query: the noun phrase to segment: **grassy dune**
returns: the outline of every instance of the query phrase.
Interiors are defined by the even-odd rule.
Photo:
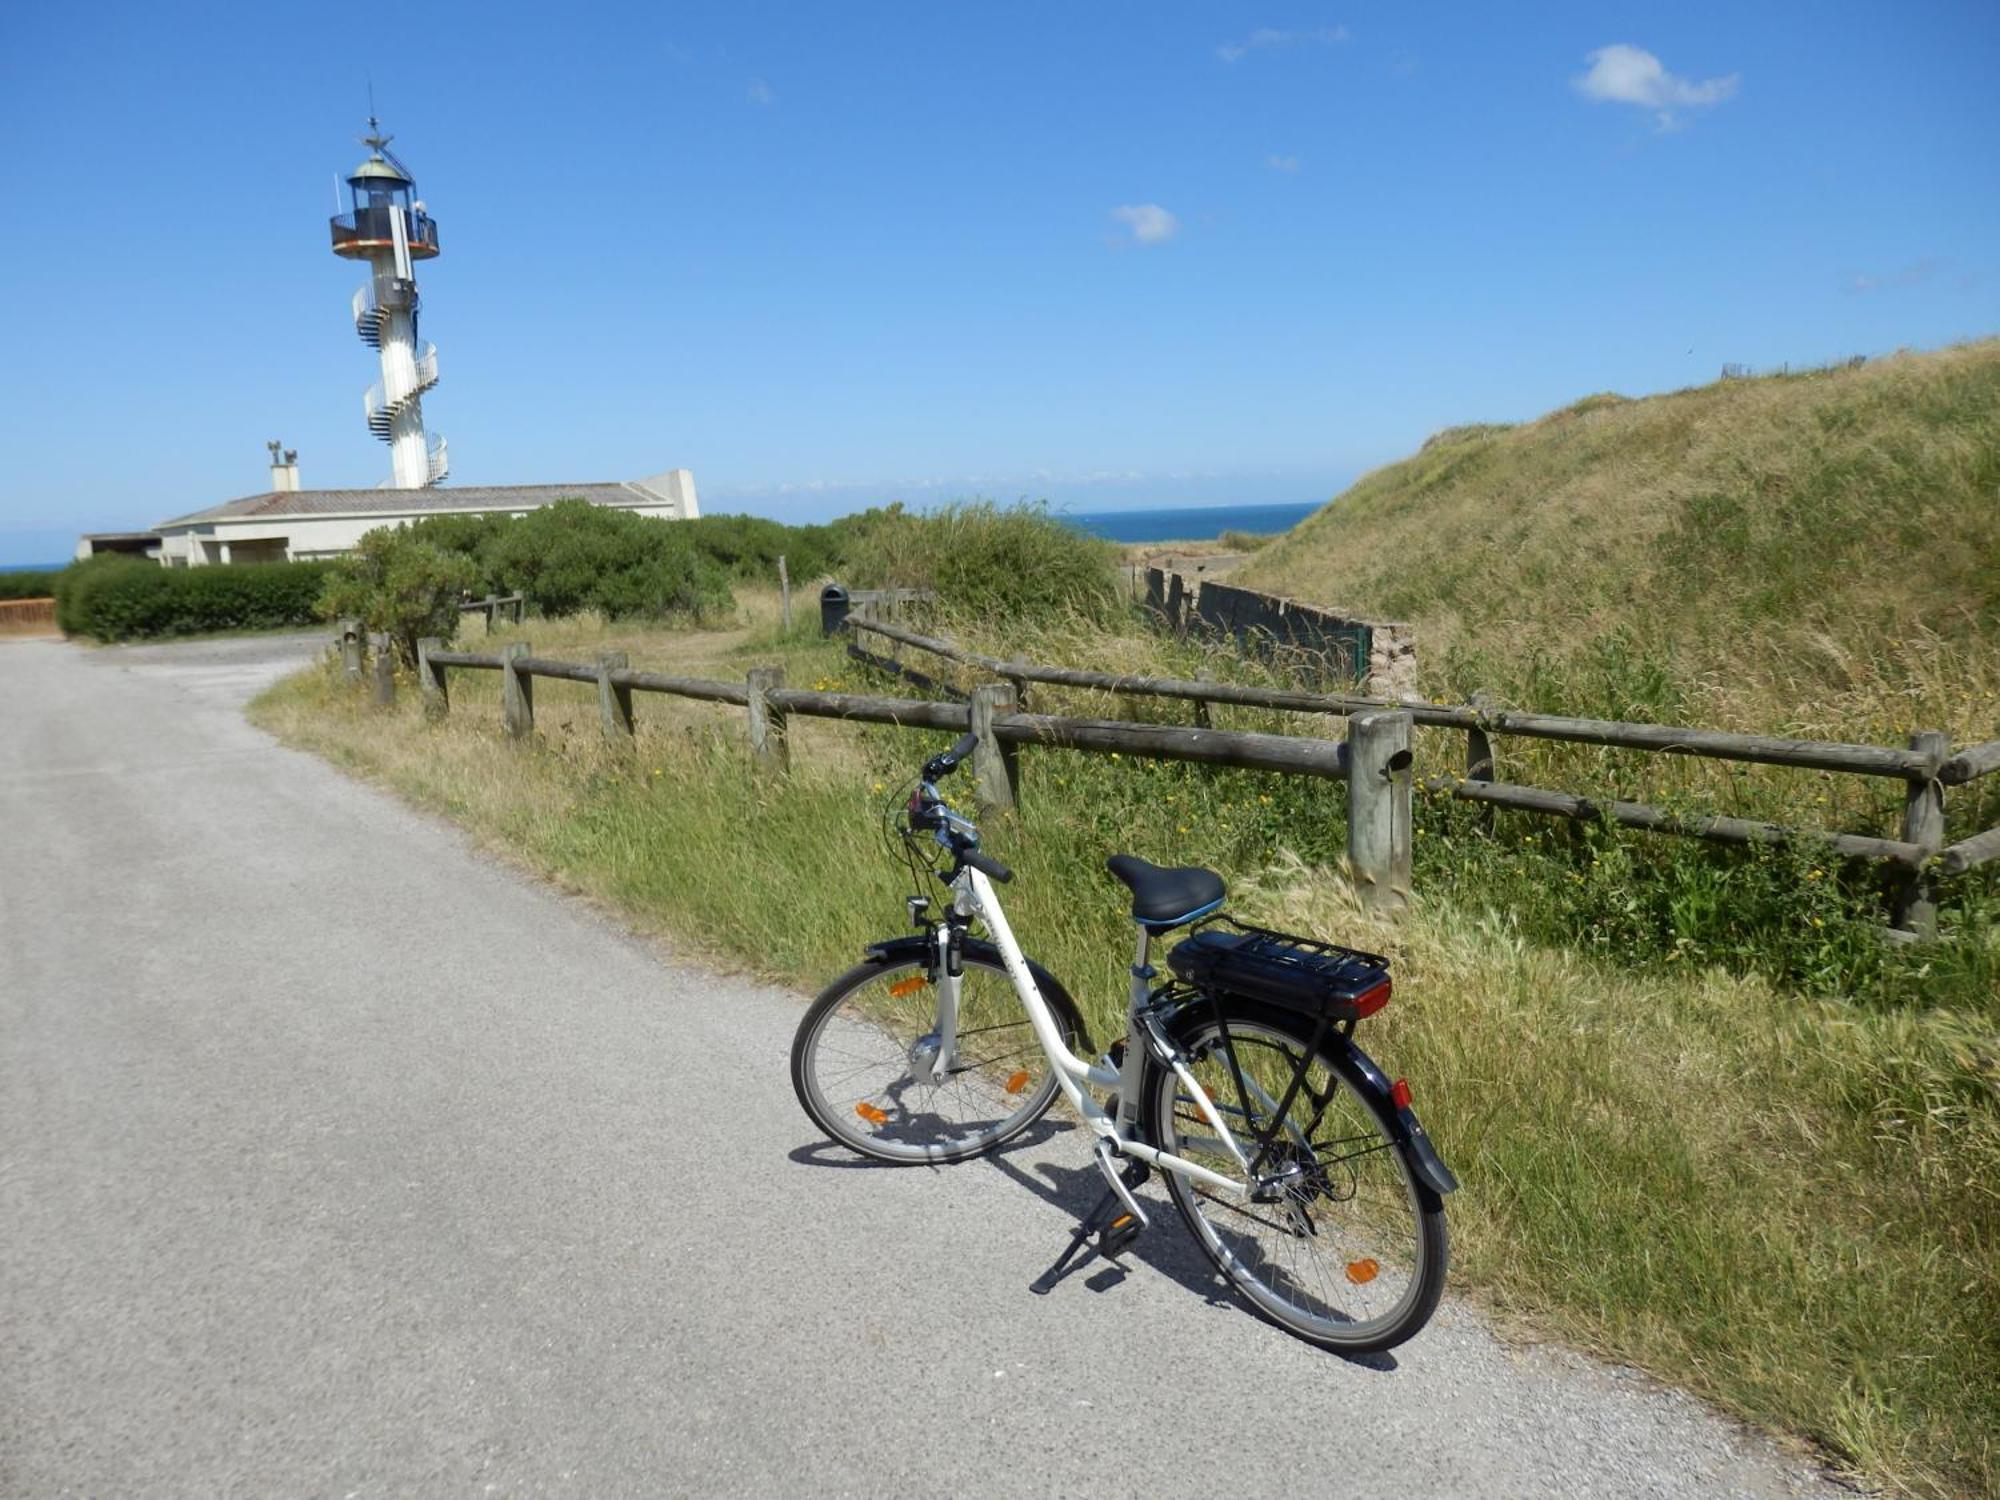
[[[1961,662],[2000,655],[2000,339],[1821,372],[1731,381],[1638,401],[1597,395],[1526,424],[1448,429],[1410,458],[1376,471],[1243,566],[1236,582],[1419,624],[1429,689],[1455,697],[1483,686],[1519,703],[1737,726],[1913,726],[1904,699],[1934,677],[1957,682]],[[1963,718],[2000,735],[2000,709],[1990,697]]]
[[[2000,963],[1991,933],[1954,936],[1950,985],[1931,994],[1930,958],[1879,954],[1869,901],[1770,858],[1725,864],[1666,840],[1571,841],[1525,824],[1488,829],[1437,802],[1419,806],[1418,912],[1398,927],[1370,925],[1339,873],[1344,789],[1323,783],[1043,751],[1025,756],[1023,811],[988,831],[992,848],[1020,871],[1008,900],[1024,942],[1080,996],[1100,1037],[1115,1028],[1128,948],[1121,892],[1101,870],[1109,851],[1211,865],[1228,875],[1242,914],[1394,953],[1399,998],[1363,1035],[1388,1068],[1413,1082],[1419,1108],[1466,1188],[1452,1203],[1456,1287],[1507,1320],[1628,1361],[1775,1430],[1802,1436],[1873,1481],[1914,1494],[1967,1494],[2000,1484],[1992,1435],[2000,1428],[2000,1137],[1991,985]],[[536,741],[504,742],[491,674],[456,673],[451,718],[428,726],[406,690],[396,710],[379,714],[317,670],[277,686],[254,709],[267,727],[470,827],[493,847],[678,943],[813,989],[901,921],[901,885],[880,841],[881,805],[942,736],[795,721],[792,779],[774,788],[749,777],[739,711],[642,696],[638,742],[606,749],[590,693],[564,682],[538,684]],[[602,645],[628,649],[635,665],[736,677],[751,665],[784,661],[791,683],[886,690],[807,632],[785,637],[759,600],[731,635],[678,636],[571,621],[528,625],[538,653],[586,659]],[[1757,932],[1870,957],[1864,983],[1840,967],[1803,987],[1785,964],[1737,955],[1702,900],[1718,880],[1753,910]],[[1032,657],[1190,671],[1189,648],[1094,624],[1013,637]],[[1037,709],[1168,716],[1175,706],[1037,691]],[[1683,944],[1616,905],[1651,884],[1696,937]],[[1302,729],[1300,721],[1219,709],[1219,727]]]

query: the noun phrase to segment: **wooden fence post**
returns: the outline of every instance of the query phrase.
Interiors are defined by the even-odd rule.
[[[770,703],[767,693],[784,685],[783,666],[752,668],[747,675],[748,691],[747,711],[753,764],[760,773],[774,777],[784,777],[789,769],[786,715]]]
[[[1015,711],[1013,688],[1006,684],[985,684],[974,688],[971,695],[969,728],[977,738],[973,761],[976,804],[982,813],[1009,810],[1016,806],[1019,780],[1018,753],[1016,747],[1001,744],[994,732],[993,721],[996,714],[1002,715]]]
[[[1483,727],[1475,725],[1467,729],[1465,772],[1465,779],[1469,781],[1493,781],[1496,776],[1496,764],[1490,737]],[[1483,691],[1475,691],[1468,700],[1467,706],[1483,719],[1491,707],[1491,699]]]
[[[1196,698],[1193,702],[1193,716],[1196,726],[1203,728],[1211,728],[1211,716],[1209,702]],[[1196,670],[1196,680],[1200,682],[1212,682],[1216,680],[1214,672],[1209,667],[1203,667]]]
[[[497,610],[498,604],[496,595],[489,593],[483,602],[486,625],[488,636],[494,632],[497,622]]]
[[[1937,911],[1932,874],[1926,869],[1897,869],[1891,876],[1892,926],[1918,941],[1935,938]],[[1943,846],[1945,827],[1942,784],[1934,774],[1922,779],[1912,778],[1907,784],[1902,839],[1934,853]],[[1943,732],[1925,731],[1911,734],[1908,741],[1910,750],[1929,756],[1935,767],[1951,754],[1949,736]]]
[[[613,671],[626,668],[629,663],[627,652],[600,652],[597,661],[597,685],[602,731],[607,739],[631,738],[635,732],[632,691],[629,686],[614,684],[609,677]]]
[[[435,637],[425,637],[418,641],[418,682],[426,717],[434,720],[443,718],[448,712],[448,691],[445,667],[430,660],[432,652],[444,649],[442,639]]]
[[[1407,710],[1366,712],[1349,719],[1347,738],[1349,791],[1348,814],[1348,852],[1351,875],[1365,908],[1390,913],[1404,910],[1410,901],[1412,816],[1411,735],[1413,719]]]
[[[507,644],[501,651],[502,707],[503,727],[510,736],[520,738],[529,735],[534,730],[533,678],[516,670],[515,663],[530,653],[529,643],[516,641]]]
[[[787,636],[792,632],[793,622],[791,591],[785,554],[780,554],[777,560],[777,564],[781,593],[782,630]]]
[[[386,633],[375,643],[376,649],[373,665],[373,702],[378,707],[388,707],[393,705],[395,697],[394,655],[390,637]]]
[[[1013,694],[1014,711],[1027,712],[1029,708],[1028,687],[1026,679],[1020,676],[1009,675],[1007,679]],[[1008,664],[1014,667],[1026,667],[1023,660],[1017,653]]]
[[[362,675],[362,636],[359,620],[351,617],[340,620],[340,634],[345,678],[350,683],[358,683]]]

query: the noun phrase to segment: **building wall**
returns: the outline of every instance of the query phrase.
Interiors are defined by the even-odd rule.
[[[234,547],[250,542],[258,560],[278,560],[270,544],[280,544],[286,561],[315,560],[339,556],[351,551],[368,531],[441,514],[484,515],[488,509],[385,511],[334,515],[293,514],[235,520],[220,519],[195,526],[162,529],[161,561],[164,566],[205,566],[234,561]],[[684,486],[685,498],[610,507],[668,521],[689,518],[698,513],[690,475]],[[682,470],[642,482],[658,493],[674,475],[688,475]]]

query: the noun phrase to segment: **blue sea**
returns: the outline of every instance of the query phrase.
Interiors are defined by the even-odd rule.
[[[0,564],[0,573],[43,571],[57,571],[66,566],[66,560],[62,562],[52,562],[44,564]]]
[[[1086,533],[1119,542],[1190,541],[1213,539],[1228,530],[1260,535],[1281,534],[1323,507],[1321,502],[1305,503],[1151,509],[1059,515],[1058,519]]]

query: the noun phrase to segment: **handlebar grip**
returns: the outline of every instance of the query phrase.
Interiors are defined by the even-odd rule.
[[[990,879],[1000,883],[1009,883],[1013,878],[1013,873],[1007,866],[980,851],[971,850],[963,853],[961,857],[965,864],[984,873]]]
[[[973,752],[977,744],[977,736],[969,731],[949,750],[931,759],[924,767],[924,779],[934,781],[949,773],[969,755]]]

